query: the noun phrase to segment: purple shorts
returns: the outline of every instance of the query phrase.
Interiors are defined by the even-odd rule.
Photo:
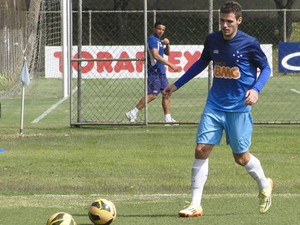
[[[148,94],[158,95],[163,90],[169,85],[168,79],[167,78],[165,74],[162,74],[154,73],[153,72],[148,74]]]

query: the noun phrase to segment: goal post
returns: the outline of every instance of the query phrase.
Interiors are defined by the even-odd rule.
[[[71,0],[67,0],[65,1],[61,1],[62,26],[62,58],[63,74],[63,94],[64,98],[66,98],[70,96],[70,87],[71,67],[71,60],[67,60],[72,58],[70,48],[71,50],[71,35],[72,31],[71,27],[72,11],[72,2]]]

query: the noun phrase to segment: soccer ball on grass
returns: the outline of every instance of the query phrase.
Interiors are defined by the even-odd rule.
[[[76,223],[71,215],[67,213],[63,212],[59,212],[50,216],[47,222],[47,225],[76,225]]]
[[[96,200],[90,205],[88,212],[88,215],[91,221],[96,225],[108,225],[112,223],[115,220],[116,216],[116,209],[114,204],[110,201],[106,199],[101,198]]]

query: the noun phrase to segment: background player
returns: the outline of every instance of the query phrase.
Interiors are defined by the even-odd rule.
[[[161,39],[165,31],[166,27],[161,21],[157,21],[154,25],[153,33],[149,36],[147,41],[148,47],[148,84],[148,88],[147,103],[148,103],[156,99],[159,93],[165,88],[169,85],[166,75],[165,65],[169,66],[169,67],[175,71],[178,71],[178,66],[175,65],[163,58],[164,54],[169,55],[170,51],[170,42],[167,38]],[[166,95],[162,95],[162,105],[165,117],[165,122],[170,123],[177,122],[171,117],[170,102],[170,97]],[[143,97],[134,108],[130,111],[126,113],[126,116],[130,122],[136,122],[137,115],[140,110],[145,107],[145,98]]]

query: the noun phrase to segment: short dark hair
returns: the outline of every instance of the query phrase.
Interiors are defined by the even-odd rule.
[[[235,14],[236,18],[237,19],[241,17],[242,17],[242,8],[240,4],[238,2],[234,1],[228,1],[226,2],[222,5],[222,6],[220,10],[220,13],[228,14],[229,13],[233,13]]]
[[[160,25],[166,26],[165,25],[164,23],[160,21],[156,21],[154,25],[154,29],[155,28]]]

